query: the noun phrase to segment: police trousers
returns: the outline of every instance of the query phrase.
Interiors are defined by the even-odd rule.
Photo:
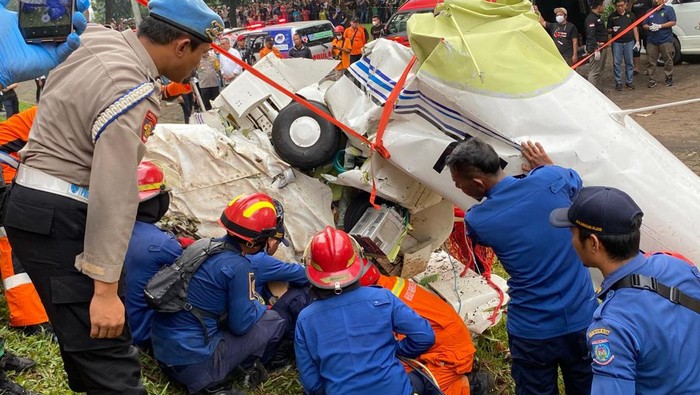
[[[552,338],[539,340],[527,339],[514,336],[509,333],[509,343],[512,359],[511,373],[515,383],[516,395],[558,395],[558,368],[561,368],[567,395],[590,395],[592,380],[591,360],[586,342],[586,332],[583,330]]]
[[[58,339],[61,353],[70,388],[74,391],[97,395],[108,394],[147,394],[140,381],[140,366],[137,349],[132,346],[132,337],[127,325],[121,336],[111,339],[90,339],[91,326],[89,308],[94,290],[93,279],[79,272],[74,266],[75,259],[83,250],[87,204],[65,197],[24,187],[20,185],[13,185],[4,201],[3,208],[5,229],[13,249],[34,284],[48,315]]]

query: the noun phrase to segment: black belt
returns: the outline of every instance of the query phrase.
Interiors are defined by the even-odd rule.
[[[623,288],[631,288],[652,291],[672,302],[680,305],[700,314],[700,301],[684,293],[676,287],[670,287],[662,283],[659,283],[656,278],[644,276],[639,274],[630,274],[619,280],[610,287],[609,290],[617,290]],[[604,299],[608,291],[601,294],[601,299]]]

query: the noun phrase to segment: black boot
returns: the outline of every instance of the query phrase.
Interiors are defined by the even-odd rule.
[[[243,368],[244,375],[243,378],[243,385],[245,388],[252,389],[258,387],[262,383],[268,380],[269,376],[267,371],[259,359],[256,359],[251,367]]]
[[[34,366],[36,362],[30,358],[20,357],[16,355],[8,350],[5,350],[4,355],[0,359],[0,366],[2,366],[4,371],[13,371],[20,372],[28,369]]]
[[[30,391],[15,383],[10,380],[5,376],[4,372],[0,371],[0,394],[5,395],[40,395]]]
[[[482,371],[476,372],[473,371],[466,375],[468,377],[470,388],[470,395],[485,395],[491,393],[495,386],[495,381],[494,377],[490,372]]]

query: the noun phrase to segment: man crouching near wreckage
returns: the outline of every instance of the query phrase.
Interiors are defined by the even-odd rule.
[[[481,203],[472,206],[465,216],[469,236],[481,244],[492,248],[510,276],[508,281],[510,298],[507,325],[512,362],[511,372],[515,383],[517,394],[556,394],[558,370],[561,366],[567,394],[590,394],[592,376],[591,361],[586,344],[586,330],[597,306],[589,273],[583,266],[572,245],[569,232],[549,225],[549,213],[556,208],[568,207],[582,186],[582,180],[574,170],[554,166],[539,144],[523,143],[523,154],[533,168],[526,176],[518,177],[507,176],[502,169],[500,158],[492,147],[478,138],[472,138],[458,144],[446,160],[456,187]]]
[[[314,237],[304,253],[307,275],[312,285],[312,296],[316,299],[299,314],[295,334],[295,351],[300,378],[306,392],[311,395],[331,394],[336,395],[369,393],[410,395],[414,393],[414,388],[398,357],[415,358],[430,348],[436,339],[429,323],[418,315],[388,290],[374,287],[362,287],[359,281],[365,268],[365,260],[357,243],[345,232],[327,227]],[[404,335],[403,339],[397,342],[393,333]]]

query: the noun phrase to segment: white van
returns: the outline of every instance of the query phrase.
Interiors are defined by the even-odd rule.
[[[292,35],[299,34],[302,40],[310,49],[314,59],[332,59],[333,24],[326,20],[320,20],[318,21],[292,22],[264,27],[262,30],[268,33],[274,40],[274,45],[282,54],[286,59],[289,51],[293,46]]]

